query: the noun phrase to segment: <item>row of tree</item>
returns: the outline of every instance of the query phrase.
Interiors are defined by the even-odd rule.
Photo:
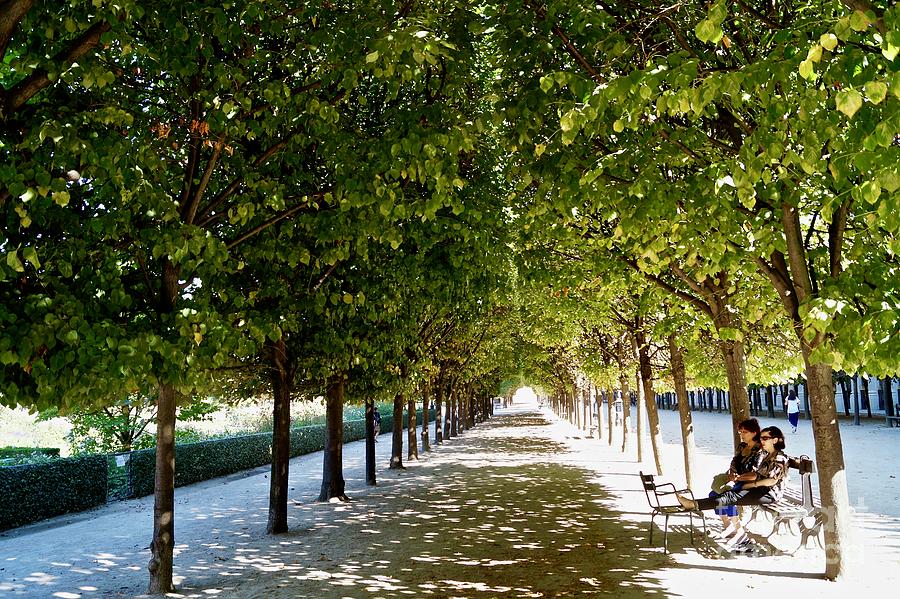
[[[448,388],[484,399],[526,379],[562,391],[583,375],[600,388],[639,391],[657,448],[656,391],[727,385],[735,422],[749,416],[748,383],[784,382],[804,372],[810,392],[823,504],[835,514],[827,532],[826,576],[845,573],[849,511],[832,371],[896,375],[900,346],[897,283],[900,98],[898,9],[883,0],[751,2],[601,3],[578,0],[317,2],[73,0],[60,7],[46,0],[0,2],[0,324],[0,402],[37,409],[88,410],[114,405],[128,392],[156,396],[157,490],[150,591],[165,592],[172,587],[174,435],[177,404],[210,393],[239,400],[265,387],[274,402],[273,515],[285,504],[290,399],[324,393],[333,435],[345,402],[393,398],[396,413],[421,389],[452,403]],[[323,495],[341,495],[341,485],[323,482]],[[330,438],[329,455],[339,457],[339,439]]]

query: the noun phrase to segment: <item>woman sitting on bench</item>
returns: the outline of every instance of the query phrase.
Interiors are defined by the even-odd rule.
[[[738,490],[730,490],[709,498],[700,499],[696,502],[676,494],[681,505],[687,509],[708,510],[731,505],[765,505],[775,503],[781,498],[787,481],[789,464],[788,458],[783,451],[786,447],[783,432],[777,427],[773,426],[762,429],[759,438],[765,457],[760,461],[756,471],[757,475],[756,480],[748,481]]]

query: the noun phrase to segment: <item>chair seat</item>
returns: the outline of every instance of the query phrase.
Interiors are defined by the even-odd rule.
[[[660,513],[668,514],[685,513],[693,511],[681,506],[660,506],[655,509]]]
[[[679,503],[672,503],[677,500],[676,495],[686,494],[693,502],[693,493],[688,489],[679,490],[671,483],[656,484],[653,475],[649,475],[639,472],[645,494],[652,510],[649,526],[649,541],[652,546],[654,519],[656,515],[664,516],[665,521],[663,525],[663,546],[664,552],[668,552],[667,542],[669,523],[669,516],[674,515],[681,515],[690,517],[690,524],[691,542],[694,543],[694,530],[693,517],[697,515],[703,527],[704,541],[706,536],[706,524],[704,515],[700,510],[686,508]]]

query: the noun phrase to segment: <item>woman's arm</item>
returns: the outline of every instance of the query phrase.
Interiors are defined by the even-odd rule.
[[[759,479],[748,482],[743,485],[744,489],[759,487],[772,487],[778,482],[777,479],[769,478],[762,478],[764,479]]]

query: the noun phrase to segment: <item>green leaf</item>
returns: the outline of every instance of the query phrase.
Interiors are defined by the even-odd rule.
[[[708,19],[704,19],[699,22],[695,28],[695,34],[700,41],[716,44],[720,41],[723,36],[723,31],[721,26],[717,25]]]
[[[870,102],[876,105],[880,103],[886,98],[888,89],[885,83],[878,81],[870,81],[865,84],[864,89],[867,97]]]
[[[833,33],[827,33],[820,36],[819,44],[824,48],[829,51],[833,51],[837,47],[838,43],[838,37]]]
[[[819,44],[815,44],[809,49],[808,54],[806,60],[814,63],[820,61],[822,57],[822,53],[823,47]]]
[[[372,63],[376,61],[379,57],[379,53],[378,51],[374,51],[366,55],[366,63]]]
[[[812,62],[808,60],[805,60],[800,63],[799,68],[799,73],[802,78],[809,80],[815,78],[815,74],[814,67]]]
[[[7,253],[6,260],[7,265],[15,271],[18,272],[24,272],[24,267],[22,263],[19,259],[16,251],[12,251]]]
[[[540,78],[540,87],[543,92],[547,93],[553,88],[554,82],[553,78],[549,76],[544,76]]]
[[[34,247],[29,246],[23,249],[23,255],[24,259],[31,263],[36,269],[41,268],[41,264],[38,258],[37,252]]]
[[[850,17],[849,23],[851,28],[856,31],[861,32],[867,29],[871,22],[868,17],[864,12],[857,10]]]
[[[836,95],[836,106],[838,110],[845,114],[848,118],[852,118],[862,105],[863,101],[861,94],[857,91],[853,89],[843,90]]]
[[[69,192],[65,191],[60,191],[58,192],[53,192],[52,197],[53,201],[58,205],[62,207],[67,206],[70,200],[70,196]]]

